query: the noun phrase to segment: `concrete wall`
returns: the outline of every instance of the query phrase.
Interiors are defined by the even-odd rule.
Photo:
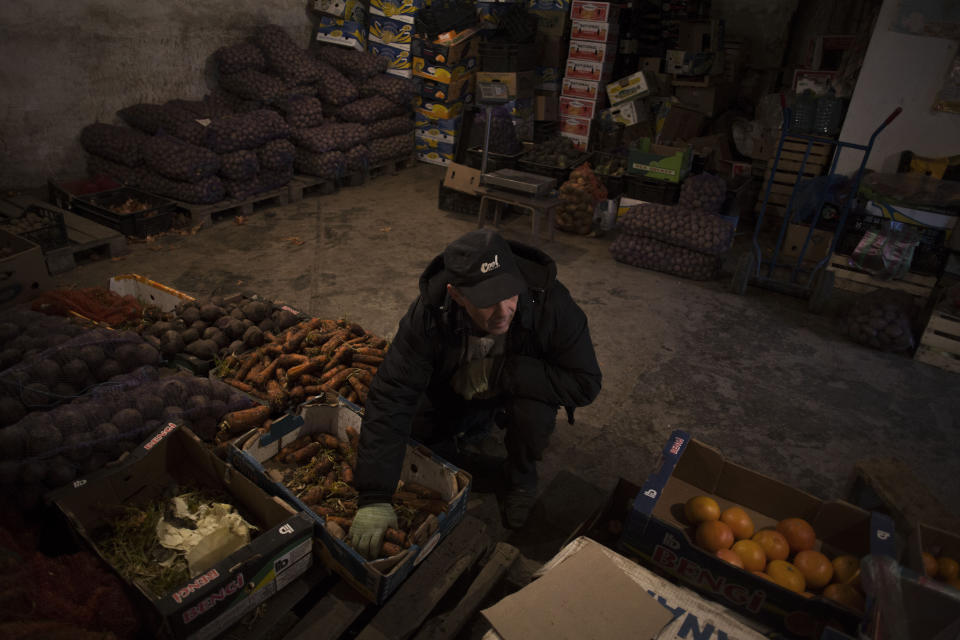
[[[791,21],[798,5],[798,0],[714,0],[711,4],[711,16],[725,20],[725,33],[727,37],[744,39],[746,44],[746,65],[759,69],[767,69],[780,67],[790,32]]]
[[[931,107],[947,73],[948,67],[957,50],[957,42],[951,40],[910,35],[890,31],[889,27],[897,12],[899,0],[884,0],[848,110],[840,140],[866,144],[873,130],[899,105],[904,112],[878,136],[866,166],[875,171],[894,172],[901,152],[908,149],[922,156],[942,156],[960,153],[960,114],[933,112]],[[861,155],[853,151],[844,151],[837,168],[840,173],[852,173],[859,165]]]
[[[286,0],[219,0],[147,2],[126,2],[122,0],[33,0],[29,2],[4,2],[0,14],[0,173],[0,187],[41,185],[49,175],[83,174],[86,165],[78,140],[80,128],[94,121],[117,122],[116,110],[140,102],[162,102],[173,98],[198,99],[213,86],[209,57],[220,46],[237,43],[251,33],[253,26],[270,22],[284,26],[295,40],[307,47],[311,29],[305,3]]]

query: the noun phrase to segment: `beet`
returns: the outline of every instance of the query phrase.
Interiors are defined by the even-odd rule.
[[[71,384],[79,388],[85,388],[91,381],[91,377],[89,369],[85,361],[76,357],[63,365],[62,370],[63,377]]]
[[[40,383],[32,383],[23,387],[21,394],[21,400],[27,407],[34,408],[44,408],[52,404],[54,401],[49,388],[44,384]]]
[[[146,419],[156,418],[160,416],[164,407],[164,401],[155,394],[147,392],[140,392],[136,394],[136,408],[142,416]]]
[[[65,437],[61,446],[65,449],[64,454],[68,459],[74,462],[81,462],[90,456],[92,449],[90,443],[93,437],[88,433],[73,433]]]
[[[58,428],[65,437],[73,434],[86,432],[88,429],[88,424],[84,412],[80,409],[69,406],[65,406],[58,409],[55,413],[55,421]]]
[[[25,427],[20,424],[14,424],[0,429],[0,459],[16,459],[22,457],[27,449],[28,435]]]
[[[188,345],[200,339],[200,331],[194,328],[190,328],[183,331],[180,335],[181,340],[183,345]],[[185,349],[182,348],[177,351],[182,351]]]
[[[245,350],[245,344],[240,340],[235,340],[228,346],[226,350],[228,354],[238,354]]]
[[[269,318],[259,322],[258,326],[262,332],[275,332],[275,326],[273,321]]]
[[[118,346],[112,353],[113,358],[116,359],[124,370],[131,370],[140,364],[137,349],[137,345],[129,343],[125,343]]]
[[[217,354],[219,347],[218,343],[212,340],[203,339],[195,341],[187,346],[186,352],[199,358],[208,360],[214,358]]]
[[[75,398],[79,395],[77,388],[66,382],[58,382],[51,390],[51,392],[57,401],[69,401]]]
[[[20,482],[24,484],[31,484],[42,483],[45,479],[47,472],[47,466],[44,460],[32,459],[23,463],[20,468]]]
[[[0,341],[5,343],[11,341],[19,335],[20,331],[17,325],[9,322],[0,323]]]
[[[96,451],[110,454],[114,450],[116,443],[120,438],[121,433],[118,427],[112,423],[106,422],[96,426],[92,432],[93,449]]]
[[[159,363],[160,357],[157,348],[147,343],[142,343],[136,347],[135,351],[136,359],[138,365],[154,365]]]
[[[52,387],[60,378],[61,373],[60,368],[56,362],[50,359],[41,359],[30,366],[32,380],[45,384]]]
[[[246,318],[242,310],[238,307],[234,307],[230,313],[230,317],[237,320],[242,320]]]
[[[210,324],[202,320],[197,320],[191,324],[189,328],[195,329],[200,335]]]
[[[216,305],[212,304],[205,304],[200,309],[200,318],[209,323],[213,323],[223,315],[224,315],[223,309]]]
[[[7,396],[5,397],[0,397],[0,424],[12,424],[18,421],[25,416],[27,412],[22,402],[15,398]],[[0,456],[3,456],[4,447],[0,444]]]
[[[112,359],[107,359],[98,369],[96,375],[98,381],[102,382],[108,380],[113,377],[122,374],[123,370],[118,362]]]
[[[183,311],[179,313],[179,317],[188,325],[193,323],[200,319],[200,310],[196,307],[186,307]]]
[[[54,489],[66,485],[75,479],[77,472],[76,466],[63,456],[56,456],[46,461],[47,471],[44,481],[47,488]]]
[[[216,321],[213,328],[224,331],[235,318],[228,315],[224,315]]]
[[[178,424],[183,424],[184,420],[184,411],[178,406],[167,406],[162,413],[162,423],[172,422]]]
[[[41,423],[28,430],[27,453],[35,455],[45,453],[56,448],[62,444],[63,437],[60,431],[52,424],[48,423]]]
[[[185,347],[185,344],[180,333],[171,330],[164,333],[161,339],[160,351],[168,358],[173,356],[183,351]]]
[[[243,333],[243,342],[247,347],[252,348],[258,347],[262,345],[264,341],[263,333],[259,327],[255,326],[251,326]]]
[[[9,347],[0,352],[0,370],[6,369],[20,362],[22,354],[20,349]]]
[[[79,350],[78,357],[86,363],[89,371],[97,371],[103,364],[106,359],[106,356],[102,348],[96,345],[88,345],[83,347]]]
[[[188,395],[186,386],[180,379],[167,379],[161,383],[160,392],[162,398],[166,405],[171,405],[178,406],[185,400]]]
[[[280,309],[273,314],[273,319],[275,326],[278,331],[283,331],[297,323],[297,319],[295,315],[285,309]]]
[[[242,321],[232,318],[225,331],[225,333],[233,340],[241,339],[246,329],[246,328]]]
[[[114,415],[111,421],[122,433],[127,433],[135,431],[143,426],[143,418],[139,411],[135,409],[127,408],[119,411]]]

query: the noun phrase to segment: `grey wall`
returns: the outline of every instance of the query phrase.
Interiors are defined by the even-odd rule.
[[[798,0],[714,0],[711,4],[711,16],[725,20],[725,33],[727,37],[745,39],[746,65],[758,69],[767,69],[780,67],[789,36],[791,21],[798,5]]]
[[[49,175],[84,175],[85,161],[77,137],[82,126],[95,121],[116,123],[116,110],[139,102],[162,102],[173,98],[198,99],[210,90],[212,75],[207,67],[210,55],[221,46],[238,42],[251,33],[253,26],[270,22],[284,26],[295,40],[307,47],[311,29],[305,3],[298,0],[164,0],[159,2],[99,1],[12,0],[3,3],[0,12],[0,158],[0,188],[41,185]]]

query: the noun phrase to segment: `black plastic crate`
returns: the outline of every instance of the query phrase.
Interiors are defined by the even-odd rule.
[[[48,178],[48,199],[55,205],[66,210],[72,210],[74,201],[81,197],[120,188],[124,185],[108,176],[101,175],[95,177],[87,178],[65,179]]]
[[[638,176],[627,175],[624,179],[624,195],[630,198],[647,202],[671,205],[676,204],[679,199],[681,184],[674,183]]]
[[[129,187],[122,188],[79,198],[74,201],[74,211],[83,216],[116,230],[125,235],[143,238],[170,230],[173,223],[176,205],[173,201]],[[122,206],[132,200],[146,206],[142,210],[125,213],[111,209]]]
[[[502,169],[516,169],[518,158],[522,155],[522,151],[517,153],[508,155],[504,154],[488,153],[487,164],[487,172],[496,171]],[[467,166],[477,169],[482,169],[482,164],[483,150],[479,147],[474,147],[467,150],[466,162]]]
[[[590,154],[584,154],[565,167],[559,167],[541,164],[527,160],[522,156],[517,160],[517,169],[544,176],[551,177],[557,180],[558,187],[568,180],[573,169],[590,160]]]
[[[551,121],[546,120],[542,121],[534,121],[534,127],[533,142],[538,144],[544,142],[549,139],[554,137],[557,133],[559,125],[558,121]]]
[[[617,198],[623,194],[626,175],[626,168],[628,164],[626,156],[596,152],[591,156],[591,163],[595,174],[606,187],[609,199]],[[613,175],[603,170],[614,160],[622,161],[622,171],[620,175]]]
[[[43,203],[30,204],[18,217],[0,217],[0,221],[4,230],[31,241],[39,245],[44,253],[66,246],[69,242],[63,212],[57,207]]]
[[[493,42],[484,41],[480,43],[480,71],[489,72],[508,72],[533,70],[536,66],[538,51],[535,43],[517,44],[513,43]]]
[[[481,196],[468,194],[445,187],[442,180],[439,182],[438,205],[438,209],[445,211],[473,215],[478,215],[480,206]]]

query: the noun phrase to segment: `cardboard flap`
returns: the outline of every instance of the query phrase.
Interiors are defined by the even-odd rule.
[[[648,515],[652,514],[663,488],[673,473],[678,461],[683,454],[690,440],[688,433],[676,429],[671,435],[662,453],[659,468],[647,478],[640,493],[636,497],[634,501],[634,509]]]

